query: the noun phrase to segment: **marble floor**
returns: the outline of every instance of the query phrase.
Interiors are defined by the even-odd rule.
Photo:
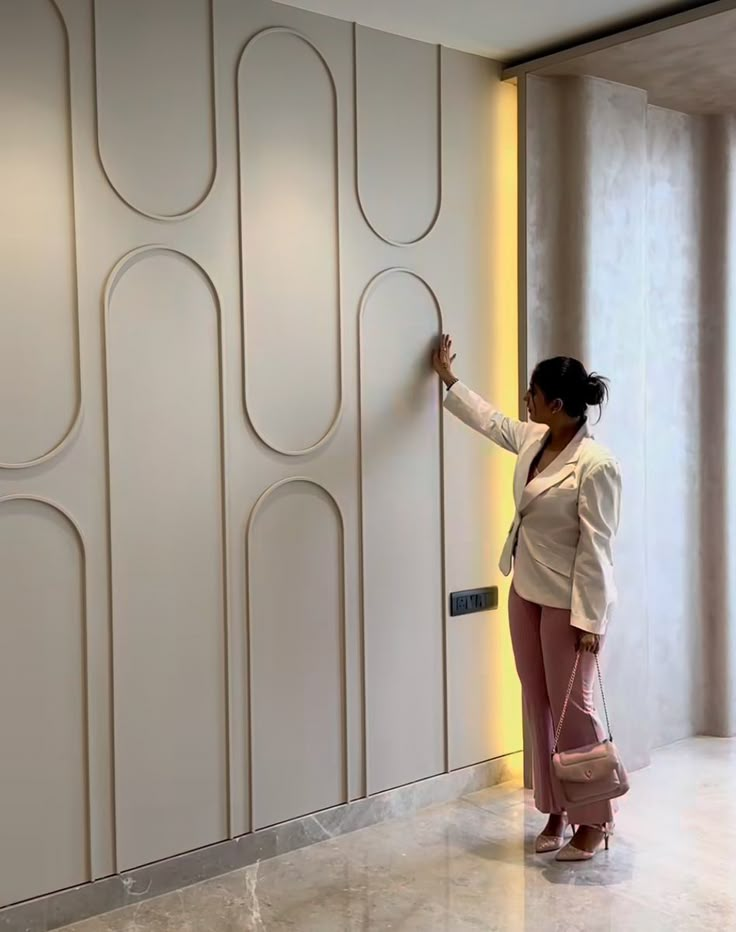
[[[652,768],[635,776],[633,790],[622,807],[612,850],[588,864],[566,865],[532,854],[530,846],[540,823],[527,793],[508,785],[477,793],[456,803],[428,810],[413,818],[372,827],[107,916],[69,927],[66,932],[363,932],[386,929],[404,932],[465,932],[469,930],[596,932],[697,932],[736,930],[736,890],[732,861],[736,840],[736,742],[697,738],[656,753]]]

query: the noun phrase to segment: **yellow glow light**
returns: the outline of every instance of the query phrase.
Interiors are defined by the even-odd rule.
[[[517,89],[512,84],[501,84],[494,95],[493,133],[495,156],[492,170],[491,271],[491,305],[489,395],[502,410],[516,415],[519,406],[518,323],[518,166]],[[492,725],[496,738],[500,737],[504,748],[517,750],[522,748],[522,704],[508,630],[507,615],[508,581],[500,592],[501,616],[494,654],[489,660],[492,666],[488,707],[495,720]],[[513,511],[512,484],[515,463],[511,456],[500,452],[492,458],[488,481],[493,493],[488,507],[492,509],[489,526],[492,530],[494,555],[500,554]]]

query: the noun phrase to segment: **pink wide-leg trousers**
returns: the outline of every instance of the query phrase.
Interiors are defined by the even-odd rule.
[[[570,623],[570,611],[541,606],[522,599],[512,586],[509,604],[510,629],[516,665],[521,684],[532,740],[535,805],[541,813],[559,814],[563,811],[557,782],[552,775],[550,763],[553,750],[555,728],[562,710],[577,650],[577,633]],[[591,744],[604,739],[604,731],[595,708],[594,689],[596,678],[595,656],[591,653],[583,653],[560,740],[560,751]],[[569,821],[576,825],[599,825],[613,821],[613,808],[610,801],[584,807],[568,812]]]

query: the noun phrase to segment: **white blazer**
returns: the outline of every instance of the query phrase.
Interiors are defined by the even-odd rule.
[[[593,439],[586,423],[568,446],[545,470],[528,483],[529,469],[547,437],[547,428],[542,425],[516,420],[503,415],[463,384],[458,381],[446,394],[445,407],[463,422],[518,457],[514,478],[515,515],[501,559],[500,568],[506,577],[514,570],[514,588],[521,597],[537,604],[571,611],[571,624],[578,629],[597,634],[604,634],[616,597],[612,557],[613,542],[619,525],[621,490],[621,470],[610,453]]]

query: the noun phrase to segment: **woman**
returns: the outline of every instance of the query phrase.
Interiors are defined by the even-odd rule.
[[[577,653],[581,651],[581,662],[561,736],[561,751],[598,742],[605,737],[593,703],[596,660],[615,599],[611,550],[619,521],[621,478],[618,463],[593,439],[586,419],[589,407],[601,407],[608,397],[607,380],[587,372],[578,360],[560,357],[544,361],[535,368],[525,400],[530,421],[524,422],[503,416],[454,376],[451,338],[444,334],[433,356],[434,368],[448,389],[445,407],[463,422],[518,457],[514,482],[516,513],[501,561],[501,571],[508,576],[514,570],[509,607],[512,644],[531,729],[536,807],[550,817],[535,846],[538,853],[558,852],[558,861],[590,860],[608,840],[613,812],[610,801],[565,812],[559,802],[559,790],[550,768],[556,724],[559,720]],[[577,826],[571,842],[563,848],[568,826]]]

